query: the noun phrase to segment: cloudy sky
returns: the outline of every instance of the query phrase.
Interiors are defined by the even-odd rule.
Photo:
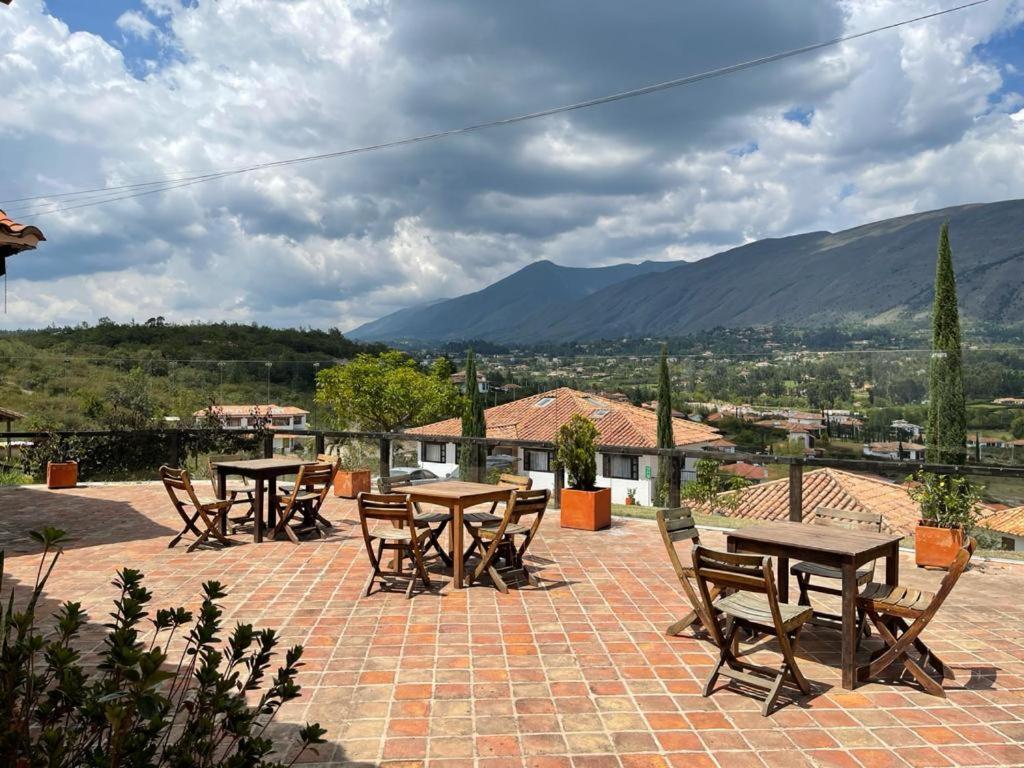
[[[346,329],[405,306],[475,290],[539,258],[576,266],[656,259],[696,259],[753,239],[847,226],[947,205],[1024,196],[1024,0],[992,0],[984,6],[699,85],[523,124],[399,149],[248,174],[95,207],[52,213],[65,198],[0,203],[15,219],[40,225],[50,242],[10,261],[9,307],[0,328],[113,319],[233,320]],[[954,0],[710,0],[595,3],[590,0],[491,2],[475,0],[17,0],[0,10],[0,163],[0,201],[133,183],[343,149],[524,113],[743,61],[955,5]]]

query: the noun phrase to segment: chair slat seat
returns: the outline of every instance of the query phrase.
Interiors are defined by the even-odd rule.
[[[861,595],[857,599],[858,605],[866,610],[870,609],[880,613],[886,613],[911,618],[915,618],[921,615],[936,596],[932,593],[909,588],[905,586],[870,583],[865,588]]]
[[[432,510],[415,514],[414,519],[417,525],[426,524],[431,524],[445,522],[450,522],[452,517],[450,512],[439,510]]]
[[[505,528],[504,533],[510,535],[527,535],[530,531],[530,527],[517,523],[509,523]],[[496,535],[500,532],[500,525],[483,525],[479,530],[480,536],[485,536],[492,537]]]
[[[489,525],[501,522],[502,516],[485,512],[464,512],[463,517],[464,522],[474,524],[484,524]]]
[[[729,616],[768,627],[773,627],[773,619],[769,602],[765,596],[747,592],[737,592],[725,597],[721,597],[714,602],[714,608]],[[778,608],[784,627],[791,629],[801,625],[809,619],[813,612],[810,607],[784,603],[779,603]]]
[[[791,567],[791,573],[796,574],[806,574],[806,575],[838,580],[842,580],[842,570],[836,567],[816,563],[806,562],[801,562]],[[866,579],[870,579],[874,571],[873,563],[856,570],[856,574],[858,582]]]
[[[233,505],[236,501],[229,499],[219,499],[215,497],[197,496],[196,501],[204,507],[221,509],[222,508],[227,508]],[[183,501],[187,505],[194,506],[193,501]]]
[[[373,529],[369,533],[369,537],[373,539],[391,541],[398,541],[411,542],[413,537],[412,532],[406,528],[382,527],[384,526]],[[429,535],[427,531],[417,531],[416,536],[417,540],[422,543]]]

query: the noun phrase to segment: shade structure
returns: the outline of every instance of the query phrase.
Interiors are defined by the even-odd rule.
[[[41,242],[46,240],[41,230],[34,226],[21,224],[9,218],[4,211],[0,209],[0,276],[4,276],[6,272],[6,261],[8,257],[26,250],[34,249]]]

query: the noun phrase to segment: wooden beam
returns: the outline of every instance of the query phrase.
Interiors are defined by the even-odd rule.
[[[790,464],[789,471],[789,519],[794,522],[802,522],[803,518],[803,495],[802,491],[803,473],[803,465],[798,463]]]

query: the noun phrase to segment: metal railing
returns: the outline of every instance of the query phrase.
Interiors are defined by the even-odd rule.
[[[966,475],[1024,480],[1024,465],[1008,466],[972,463],[956,464],[935,464],[919,461],[897,461],[882,459],[851,459],[793,456],[693,448],[662,449],[608,444],[597,445],[598,452],[634,456],[667,457],[671,465],[668,499],[669,506],[680,507],[682,471],[686,458],[711,459],[727,462],[745,461],[764,465],[773,464],[789,466],[789,518],[798,521],[802,520],[803,472],[808,469],[829,467],[854,472],[899,473],[907,475],[920,471],[942,474]],[[179,428],[125,432],[105,430],[90,431],[10,432],[0,433],[0,440],[31,440],[48,439],[52,434],[61,437],[115,437],[120,434],[137,436],[149,432],[169,442],[168,463],[179,466],[184,456],[183,448],[187,437],[208,434],[248,435],[261,438],[263,456],[272,457],[274,437],[292,437],[313,439],[315,453],[323,453],[329,440],[349,440],[372,441],[378,443],[378,473],[386,487],[390,473],[393,442],[445,442],[463,446],[476,445],[553,451],[555,447],[552,442],[440,435],[410,434],[402,432],[336,431],[330,430],[262,431],[246,429],[208,430]],[[565,480],[563,467],[555,465],[553,503],[558,507]],[[471,478],[483,481],[486,467],[477,466],[470,469]]]

